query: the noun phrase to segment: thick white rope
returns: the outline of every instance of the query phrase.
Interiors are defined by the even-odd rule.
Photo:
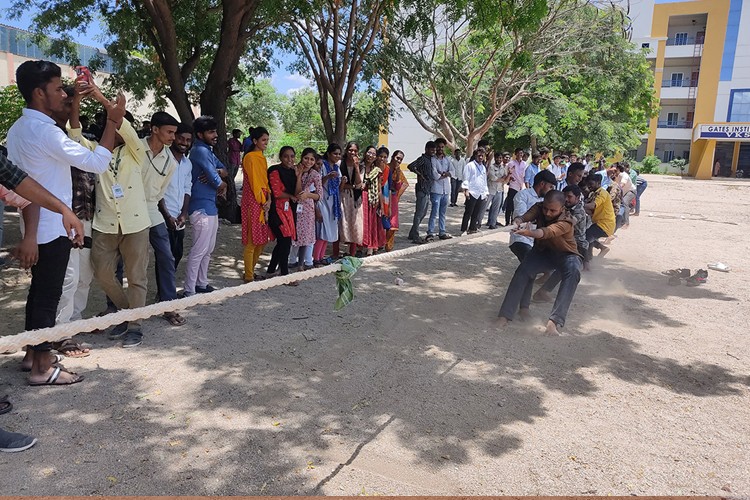
[[[197,305],[214,304],[222,302],[228,298],[245,295],[249,293],[285,285],[292,282],[306,280],[337,272],[342,265],[335,263],[328,266],[252,282],[237,286],[224,288],[210,293],[200,294],[171,301],[160,302],[139,308],[122,310],[105,316],[89,318],[61,324],[52,327],[23,332],[17,335],[0,337],[0,352],[9,352],[16,351],[27,345],[36,345],[45,342],[53,342],[67,339],[79,333],[105,329],[124,322],[140,320],[173,311],[187,309]],[[363,259],[363,265],[382,263],[409,255],[447,246],[490,235],[499,231],[490,231],[449,239],[378,254]]]

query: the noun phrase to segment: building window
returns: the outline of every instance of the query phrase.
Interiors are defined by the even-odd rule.
[[[683,158],[687,161],[689,161],[690,155],[690,151],[686,151],[688,150],[684,151],[683,152]]]
[[[750,89],[746,89],[738,90],[736,89],[731,92],[728,122],[750,122]]]
[[[675,45],[679,46],[688,44],[688,34],[687,32],[684,32],[680,33],[676,33],[675,36]]]
[[[667,163],[671,162],[674,158],[674,153],[673,149],[668,151],[664,151],[663,156],[663,163]]]
[[[671,87],[682,87],[684,75],[684,73],[672,73],[671,76]]]
[[[677,126],[678,124],[679,117],[678,113],[674,112],[676,113],[668,113],[667,116],[667,127],[673,128]]]
[[[650,43],[646,42],[648,43],[642,43],[641,47],[646,49],[650,48]]]

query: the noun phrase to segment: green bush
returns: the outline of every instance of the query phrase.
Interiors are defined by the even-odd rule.
[[[681,158],[679,159],[673,159],[670,163],[670,164],[674,169],[679,170],[682,175],[684,175],[685,170],[687,166],[687,160]]]
[[[651,174],[659,172],[659,168],[661,164],[661,160],[655,155],[646,156],[643,160],[641,173]]]

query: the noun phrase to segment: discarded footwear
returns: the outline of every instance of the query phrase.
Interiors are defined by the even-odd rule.
[[[181,326],[185,324],[186,320],[177,313],[175,312],[165,312],[163,316],[172,326]]]
[[[699,269],[694,275],[689,277],[686,281],[686,286],[697,286],[706,283],[708,275],[707,270]]]
[[[7,413],[11,411],[13,407],[12,403],[8,400],[8,396],[7,395],[1,398],[0,399],[0,414],[4,414]]]
[[[718,263],[710,263],[706,266],[710,269],[722,272],[728,272],[732,269],[729,266],[721,262],[716,262]]]
[[[680,278],[689,278],[691,274],[691,273],[690,269],[686,269],[683,268],[679,269],[674,269],[662,272],[663,275],[670,276],[674,276]]]

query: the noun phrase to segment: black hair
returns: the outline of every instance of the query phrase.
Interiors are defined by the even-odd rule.
[[[193,129],[191,125],[183,122],[178,124],[176,132],[175,131],[176,135],[188,133],[192,135],[193,133]]]
[[[560,191],[556,189],[552,189],[545,194],[544,201],[545,203],[550,202],[556,202],[564,206],[565,202],[565,195]]]
[[[522,148],[517,148],[513,151],[515,152],[513,153],[524,152],[524,149]]]
[[[548,183],[552,185],[556,185],[557,181],[556,176],[549,170],[543,170],[535,175],[533,182],[533,187],[537,187],[539,185],[543,182]]]
[[[296,153],[293,147],[288,145],[286,145],[281,148],[279,152],[279,160],[283,156],[286,151],[290,150],[294,153],[296,154]]]
[[[235,136],[235,135],[238,136],[242,133],[240,129],[235,128],[235,129],[232,130],[232,135]]]
[[[488,145],[489,147],[489,141],[485,139],[481,139],[477,144],[478,148],[486,148]]]
[[[126,110],[124,116],[125,119],[132,125],[135,121],[135,119],[131,112]],[[104,113],[105,118],[106,117],[106,113]]]
[[[558,159],[558,158],[562,159],[564,157],[561,155],[557,154],[553,156],[553,160]]]
[[[586,184],[590,183],[588,182],[593,182],[600,186],[602,181],[602,176],[599,175],[595,173],[593,173],[588,176],[585,180]]]
[[[316,159],[317,161],[317,153],[315,149],[311,147],[307,147],[302,150],[302,152],[299,159],[301,159],[308,154],[312,154]]]
[[[544,154],[546,154],[550,152],[548,148],[544,147],[542,148],[540,148],[539,151],[540,156]]]
[[[443,138],[441,137],[442,138],[438,138],[434,141],[436,145],[439,144],[447,145],[447,141]]]
[[[376,153],[377,155],[378,156],[384,152],[386,152],[385,153],[387,157],[390,153],[389,149],[387,147],[383,146],[379,147],[381,148],[378,148]]]
[[[428,141],[425,145],[425,150],[436,148],[436,143],[433,141]]]
[[[541,155],[539,154],[533,154],[532,157],[532,162],[534,163],[541,159]]]
[[[178,127],[179,125],[181,123],[168,113],[162,111],[158,111],[152,115],[150,123],[152,127],[173,126]],[[206,130],[211,130],[210,128]]]
[[[16,83],[19,91],[27,104],[31,104],[33,91],[38,88],[43,88],[54,78],[61,78],[61,68],[52,62],[40,60],[33,61],[27,61],[21,64],[16,71]]]
[[[395,150],[392,154],[391,159],[392,161],[399,153],[403,156],[401,157],[405,157],[405,155],[403,151],[399,150]]]
[[[213,130],[217,130],[218,124],[215,119],[211,116],[200,116],[194,120],[193,125],[194,131],[196,135],[200,133],[204,133]]]
[[[258,140],[264,135],[270,135],[268,131],[265,127],[255,127],[249,129],[249,137],[251,140],[247,152],[254,151],[255,147],[255,143],[252,141]]]
[[[487,152],[485,148],[480,146],[475,149],[470,159],[471,161],[475,161],[476,160],[476,156],[480,153],[486,155]]]
[[[568,168],[568,175],[569,175],[574,172],[581,170],[581,171],[585,170],[585,166],[581,163],[580,162],[576,162],[571,164]]]
[[[563,193],[565,193],[572,192],[574,196],[579,197],[581,196],[581,191],[580,187],[574,184],[569,184],[563,189]]]
[[[325,152],[326,155],[330,154],[336,151],[337,150],[341,151],[342,148],[341,148],[339,144],[335,143],[329,143],[327,148]]]
[[[70,85],[65,85],[63,88],[64,92],[66,93],[68,97],[73,97],[75,94],[75,90],[74,86]]]

